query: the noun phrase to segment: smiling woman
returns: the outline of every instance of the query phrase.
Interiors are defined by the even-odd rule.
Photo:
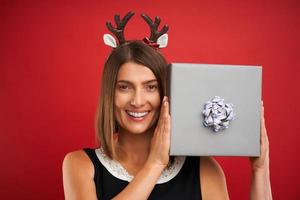
[[[136,127],[144,127],[144,131],[149,128],[153,127],[157,121],[159,114],[160,103],[166,94],[167,63],[163,56],[156,50],[140,41],[133,41],[113,50],[104,67],[101,86],[102,86],[98,109],[97,124],[98,137],[105,152],[109,157],[113,158],[115,153],[114,144],[114,133],[118,132],[120,128],[135,128],[130,125],[135,125]],[[149,112],[145,119],[145,122],[136,124],[135,122],[145,118],[136,117],[130,117],[129,112],[135,112],[137,116],[142,112]]]
[[[124,26],[133,15],[130,11],[121,21],[120,16],[114,16],[118,28],[113,28],[111,24],[107,23],[108,28],[115,34],[119,41],[118,45],[112,36],[104,34],[104,43],[114,47],[104,66],[101,87],[101,93],[97,113],[96,128],[101,147],[94,149],[89,148],[68,153],[63,162],[63,179],[65,199],[160,199],[164,200],[173,199],[187,199],[191,200],[208,199],[229,199],[225,177],[221,167],[212,157],[169,157],[171,129],[171,118],[169,112],[169,101],[166,95],[166,88],[168,64],[157,48],[166,46],[168,36],[165,34],[169,27],[164,26],[161,31],[156,31],[161,20],[156,16],[154,23],[147,15],[141,15],[151,27],[151,37],[143,40],[125,41],[123,34]],[[262,157],[252,159],[253,179],[251,187],[251,199],[266,199],[271,198],[269,175],[268,147],[266,131],[262,114],[261,144],[262,148]]]
[[[160,96],[158,88],[158,84],[156,78],[150,69],[142,65],[131,62],[127,62],[121,66],[118,75],[117,82],[117,86],[115,90],[115,115],[119,126],[122,130],[122,132],[126,132],[126,131],[137,134],[141,134],[151,130],[153,126],[157,121],[159,116],[160,106]],[[121,131],[119,128],[119,132]]]

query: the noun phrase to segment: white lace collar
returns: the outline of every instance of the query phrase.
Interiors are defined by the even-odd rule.
[[[126,170],[118,161],[110,159],[104,152],[103,148],[99,148],[95,150],[97,156],[99,160],[106,169],[114,176],[122,180],[130,182],[133,178],[133,176],[129,174]],[[177,156],[179,157],[175,157],[174,162],[171,166],[164,169],[157,182],[157,184],[159,184],[167,182],[176,176],[179,172],[183,165],[185,161],[186,157],[182,156]]]

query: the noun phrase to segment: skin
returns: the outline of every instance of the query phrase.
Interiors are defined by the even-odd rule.
[[[118,74],[117,85],[115,93],[115,114],[119,127],[119,131],[118,136],[115,142],[117,158],[115,158],[134,178],[122,192],[112,199],[147,199],[154,187],[160,175],[169,162],[170,137],[171,127],[171,118],[169,112],[169,105],[167,96],[161,102],[155,77],[151,70],[144,66],[132,62],[128,62],[121,66]],[[97,199],[94,181],[94,166],[86,154],[82,150],[73,152],[67,154],[63,162],[63,179],[65,195],[65,199]],[[261,157],[250,158],[252,173],[250,199],[272,199],[269,175],[269,151],[268,140],[264,120],[264,110],[262,106],[261,129]],[[201,157],[200,172],[201,190],[203,199],[229,199],[226,184],[225,176],[221,167],[212,157]],[[127,113],[128,110],[138,112],[143,111],[149,111],[148,115],[141,121],[134,121]]]
[[[161,105],[158,84],[156,78],[150,69],[135,63],[129,62],[121,66],[118,75],[115,93],[115,113],[116,119],[119,125],[119,136],[116,144],[117,160],[127,169],[130,174],[135,175],[144,165],[148,158],[150,151],[150,141],[152,137],[154,129],[154,125],[157,121],[159,117]],[[137,112],[150,112],[141,120],[137,121],[128,115],[126,111]]]
[[[261,135],[260,140],[261,156],[259,157],[250,157],[250,161],[251,165],[252,173],[251,187],[250,194],[250,199],[256,200],[265,199],[270,200],[272,199],[272,195],[270,179],[269,164],[269,142],[267,134],[266,125],[265,127],[264,109],[263,102],[262,100],[261,117]]]

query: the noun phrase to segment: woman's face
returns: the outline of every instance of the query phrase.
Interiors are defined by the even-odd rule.
[[[127,62],[120,67],[118,74],[115,92],[115,116],[118,123],[121,128],[131,133],[136,134],[144,133],[148,130],[153,127],[159,116],[160,110],[160,99],[159,88],[157,80],[155,76],[152,71],[148,68],[142,65],[132,62]]]

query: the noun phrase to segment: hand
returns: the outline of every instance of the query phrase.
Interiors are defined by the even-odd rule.
[[[260,142],[260,146],[261,152],[260,157],[250,157],[251,164],[252,166],[252,170],[257,171],[255,170],[264,169],[268,169],[269,167],[269,143],[266,129],[265,125],[264,112],[264,108],[263,103],[262,101],[261,112],[261,125]]]
[[[162,103],[161,108],[160,115],[157,126],[156,127],[154,131],[153,136],[151,141],[150,152],[147,162],[147,164],[164,167],[166,167],[169,161],[170,138],[171,126],[171,120],[169,112],[169,107],[168,98],[165,96]]]

